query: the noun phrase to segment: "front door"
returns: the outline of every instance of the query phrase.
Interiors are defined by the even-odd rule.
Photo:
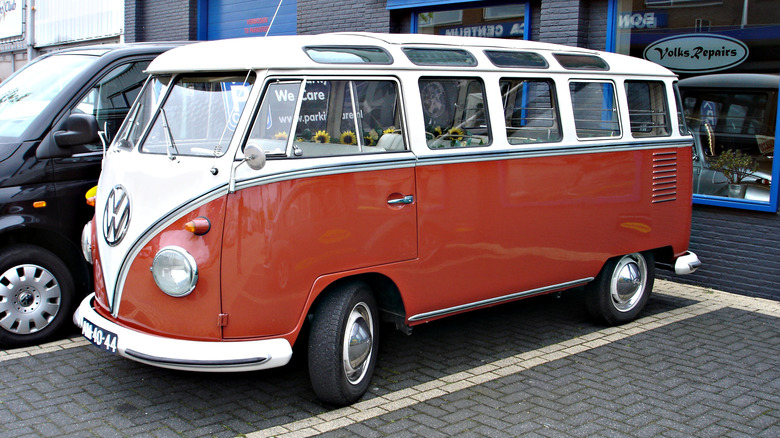
[[[300,320],[313,283],[320,276],[412,259],[417,256],[415,162],[413,154],[406,150],[398,104],[398,84],[392,80],[295,80],[269,82],[247,142],[265,150],[267,162],[263,169],[253,172],[244,165],[237,167],[237,189],[228,199],[222,257],[222,307],[227,322],[222,335],[227,338],[280,335],[292,332]]]

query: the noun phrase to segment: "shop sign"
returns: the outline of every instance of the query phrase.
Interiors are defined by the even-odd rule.
[[[23,34],[23,15],[22,0],[7,0],[5,1],[0,1],[0,39],[22,36]]]
[[[663,28],[667,27],[668,17],[666,13],[650,12],[631,12],[627,13],[621,13],[618,18],[618,29],[648,29]]]
[[[644,58],[664,66],[678,73],[700,73],[720,71],[736,66],[745,61],[749,53],[748,47],[742,42],[736,39],[722,35],[712,34],[683,34],[661,39],[648,46],[644,51]]]
[[[518,21],[516,22],[507,22],[490,24],[468,25],[444,28],[440,30],[439,34],[450,36],[483,37],[491,38],[524,37],[524,22]]]

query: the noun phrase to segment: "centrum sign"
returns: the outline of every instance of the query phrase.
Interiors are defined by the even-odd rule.
[[[726,36],[714,34],[686,34],[665,38],[657,41],[646,48],[643,55],[645,59],[658,63],[678,73],[700,73],[720,71],[739,65],[747,58],[749,51],[747,46],[739,40]]]
[[[23,34],[23,15],[22,0],[7,0],[5,1],[0,1],[0,39],[22,36]]]

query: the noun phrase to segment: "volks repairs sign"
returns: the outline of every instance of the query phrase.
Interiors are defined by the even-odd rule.
[[[721,71],[735,66],[745,61],[749,53],[748,47],[739,40],[726,36],[714,34],[686,34],[669,37],[659,40],[648,46],[645,50],[643,55],[645,59],[655,62],[677,73],[699,73]]]

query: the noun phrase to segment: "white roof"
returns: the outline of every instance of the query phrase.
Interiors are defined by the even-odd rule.
[[[441,70],[497,70],[484,55],[483,50],[512,50],[537,52],[546,58],[550,66],[546,71],[566,71],[552,57],[553,53],[585,54],[598,55],[607,62],[611,73],[671,76],[675,74],[660,65],[642,59],[606,52],[533,41],[417,34],[387,34],[356,32],[351,33],[342,32],[313,35],[297,35],[226,39],[197,43],[175,48],[157,57],[147,69],[151,73],[207,72],[276,69],[294,70],[307,69],[360,69],[383,70],[411,69],[420,70],[434,69]],[[388,65],[378,64],[330,64],[314,62],[302,49],[312,46],[368,46],[382,48],[392,56],[394,62]],[[405,47],[457,48],[469,50],[477,59],[478,63],[476,67],[421,66],[413,64],[400,50]]]

